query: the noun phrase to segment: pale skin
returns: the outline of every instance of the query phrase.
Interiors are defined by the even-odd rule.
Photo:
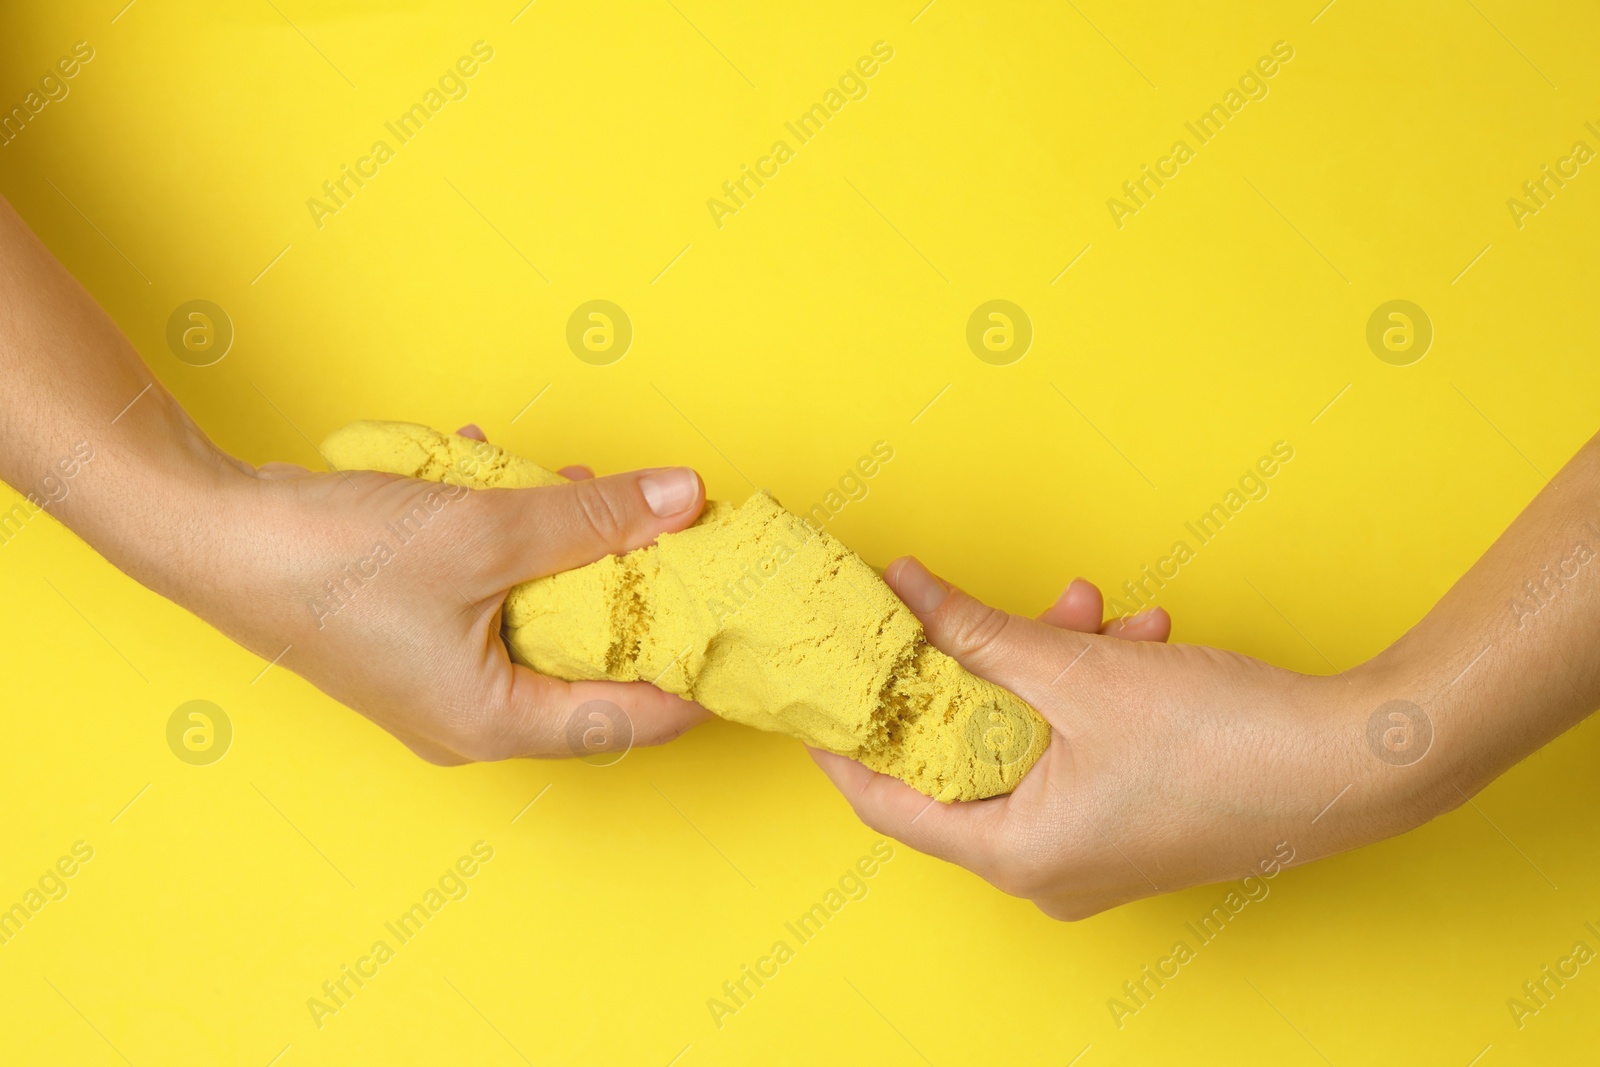
[[[1147,895],[1253,874],[1288,841],[1297,864],[1406,831],[1455,806],[1600,705],[1600,561],[1573,563],[1575,546],[1599,542],[1600,438],[1587,444],[1425,619],[1378,657],[1334,677],[1303,675],[1217,648],[1165,644],[1172,623],[1160,608],[1128,620],[1103,621],[1100,592],[1079,578],[1037,620],[1005,614],[942,582],[911,557],[893,562],[885,577],[938,646],[971,670],[1028,699],[1053,729],[1046,754],[1010,797],[944,806],[836,754],[813,754],[865,823],[911,846],[961,865],[1060,919],[1080,918]],[[499,609],[514,584],[641,546],[692,523],[705,503],[701,478],[685,467],[595,477],[585,467],[566,468],[567,486],[460,493],[338,614],[321,618],[307,605],[325,583],[370,552],[375,533],[440,487],[378,473],[320,474],[282,463],[255,467],[217,449],[161,385],[108,317],[0,199],[0,479],[49,503],[47,509],[124,572],[366,716],[432,763],[566,755],[565,723],[582,704],[604,698],[628,713],[638,745],[668,741],[708,717],[700,707],[642,683],[560,682],[511,662],[499,633]],[[1388,700],[1414,701],[1432,724],[1432,745],[1415,762],[1369,742],[1368,720]],[[64,464],[83,442],[94,455],[63,480]],[[0,510],[0,533],[17,537],[17,519]]]
[[[19,491],[49,499],[44,486],[82,441],[94,454],[65,484],[69,492],[47,509],[119,568],[269,661],[299,674],[336,699],[370,718],[422,757],[440,765],[523,756],[567,756],[567,717],[590,700],[608,700],[628,713],[637,745],[667,741],[708,717],[698,706],[642,683],[560,682],[512,662],[499,635],[499,613],[507,591],[516,583],[636,548],[692,523],[705,503],[702,482],[692,469],[674,468],[597,478],[572,467],[573,483],[556,487],[459,493],[337,614],[321,620],[310,605],[327,582],[369,555],[382,530],[441,489],[434,484],[368,472],[317,474],[284,463],[254,467],[217,449],[154,377],[124,335],[0,199],[0,477]]]
[[[1262,873],[1281,842],[1288,842],[1296,865],[1402,833],[1460,805],[1503,772],[1586,717],[1600,700],[1600,436],[1590,440],[1422,621],[1378,656],[1337,676],[1308,676],[1214,647],[1110,640],[1080,631],[1099,606],[1068,605],[1072,590],[1036,621],[991,608],[934,576],[915,558],[897,559],[885,572],[888,582],[922,622],[931,641],[971,671],[1023,696],[1049,721],[1053,739],[1040,761],[1010,797],[937,805],[900,782],[828,752],[812,754],[868,826],[920,850],[958,864],[1059,919],[1079,919],[1145,896]],[[1376,711],[1394,699],[1415,703],[1432,723],[1432,743],[1417,760],[1385,742],[1405,742],[1401,722],[1384,717],[1374,744],[1367,728]]]

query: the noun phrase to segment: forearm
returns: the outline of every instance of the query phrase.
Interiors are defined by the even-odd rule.
[[[1411,701],[1423,710],[1433,731],[1432,743],[1415,778],[1437,806],[1451,807],[1600,707],[1600,436],[1584,446],[1473,567],[1417,626],[1369,666],[1377,677],[1390,683],[1392,698]]]
[[[38,240],[4,200],[0,198],[0,477],[29,499],[19,506],[27,516],[40,506],[71,527],[113,563],[170,596],[173,574],[200,531],[200,501],[240,469],[210,444],[105,313]],[[19,532],[20,517],[14,508],[0,512],[0,533],[8,540]]]

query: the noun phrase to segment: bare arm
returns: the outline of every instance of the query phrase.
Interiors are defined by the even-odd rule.
[[[1422,622],[1375,659],[1341,675],[1309,677],[1209,647],[1111,641],[1050,611],[1036,621],[1002,613],[945,584],[909,558],[892,563],[886,576],[938,645],[969,669],[1017,692],[1047,717],[1053,736],[1044,757],[1009,798],[933,807],[903,784],[829,753],[813,754],[866,823],[917,848],[960,864],[1059,918],[1080,918],[1140,897],[1237,877],[1272,877],[1280,869],[1401,833],[1449,810],[1600,705],[1600,437],[1590,441]]]
[[[680,467],[579,480],[549,488],[472,492],[375,473],[320,475],[280,464],[257,469],[216,449],[153,375],[113,323],[0,198],[0,477],[29,499],[0,515],[0,541],[9,541],[43,507],[132,577],[198,614],[250,649],[289,668],[374,720],[422,756],[442,764],[522,755],[569,755],[567,719],[598,700],[621,736],[646,745],[671,738],[705,717],[699,707],[643,684],[563,683],[511,663],[499,634],[499,612],[513,584],[642,545],[693,522],[705,499],[696,473]],[[314,610],[322,593],[382,543],[394,550],[374,577],[349,594],[336,615]],[[432,517],[417,535],[396,546],[388,525],[422,508]]]
[[[1473,794],[1507,769],[1583,719],[1600,704],[1600,439],[1597,435],[1576,454],[1470,570],[1416,627],[1370,663],[1370,668],[1393,679],[1398,697],[1418,703],[1430,717],[1435,735],[1431,777],[1439,806],[1453,807],[1464,799],[1455,790]]]
[[[246,470],[217,451],[152,375],[124,336],[4,201],[0,200],[0,449],[0,478],[66,523],[115,563],[158,591],[171,597],[178,546],[192,540],[200,502]]]

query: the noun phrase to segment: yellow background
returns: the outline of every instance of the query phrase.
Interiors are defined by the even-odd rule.
[[[814,504],[877,439],[897,454],[831,529],[876,565],[911,550],[992,603],[1033,613],[1080,572],[1112,590],[1156,558],[1277,439],[1296,457],[1163,594],[1180,640],[1226,645],[1310,672],[1356,664],[1416,621],[1594,429],[1600,175],[1592,163],[1519,231],[1505,201],[1600,123],[1594,9],[1490,0],[1241,4],[1226,12],[1173,3],[716,4],[702,0],[464,4],[256,0],[236,5],[105,2],[9,6],[0,29],[0,100],[8,109],[79,39],[97,55],[0,157],[0,188],[221,445],[251,460],[318,461],[309,441],[356,417],[483,425],[494,440],[549,465],[696,464],[716,497],[766,486],[794,508]],[[1455,813],[1402,838],[1284,874],[1121,1030],[1105,1004],[1226,892],[1204,887],[1061,926],[962,871],[900,849],[869,886],[720,1030],[705,1005],[873,844],[795,742],[719,723],[610,767],[530,761],[443,771],[420,763],[378,729],[123,578],[51,519],[37,519],[0,550],[6,739],[0,765],[0,905],[16,900],[78,839],[96,855],[0,954],[0,1061],[11,1063],[681,1063],[1442,1063],[1575,1063],[1594,1054],[1600,978],[1592,964],[1519,1031],[1505,1001],[1600,922],[1595,724],[1579,727]],[[305,1004],[480,838],[496,850],[471,887],[319,1031]],[[1280,39],[1296,50],[1269,87],[1120,231],[1105,204]],[[320,231],[305,204],[480,38],[495,58]],[[705,204],[880,39],[895,58],[721,230]],[[1394,297],[1418,302],[1437,330],[1431,352],[1408,368],[1380,363],[1364,342],[1368,314]],[[189,367],[165,347],[167,315],[194,297],[226,308],[238,339],[215,367]],[[637,336],[620,363],[590,367],[565,348],[567,315],[594,297],[625,307]],[[1037,336],[1020,363],[990,367],[965,347],[967,315],[994,297],[1026,308]],[[237,733],[221,762],[193,768],[166,748],[166,718],[191,698],[217,702]]]

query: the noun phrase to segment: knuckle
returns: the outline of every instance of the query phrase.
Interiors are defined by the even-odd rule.
[[[621,503],[612,496],[605,485],[597,480],[584,480],[571,483],[580,513],[593,535],[604,545],[613,546],[621,543],[627,528],[627,514]]]
[[[949,619],[947,631],[948,642],[955,655],[962,657],[977,656],[992,648],[999,641],[1009,625],[1011,618],[1005,611],[970,601]]]

